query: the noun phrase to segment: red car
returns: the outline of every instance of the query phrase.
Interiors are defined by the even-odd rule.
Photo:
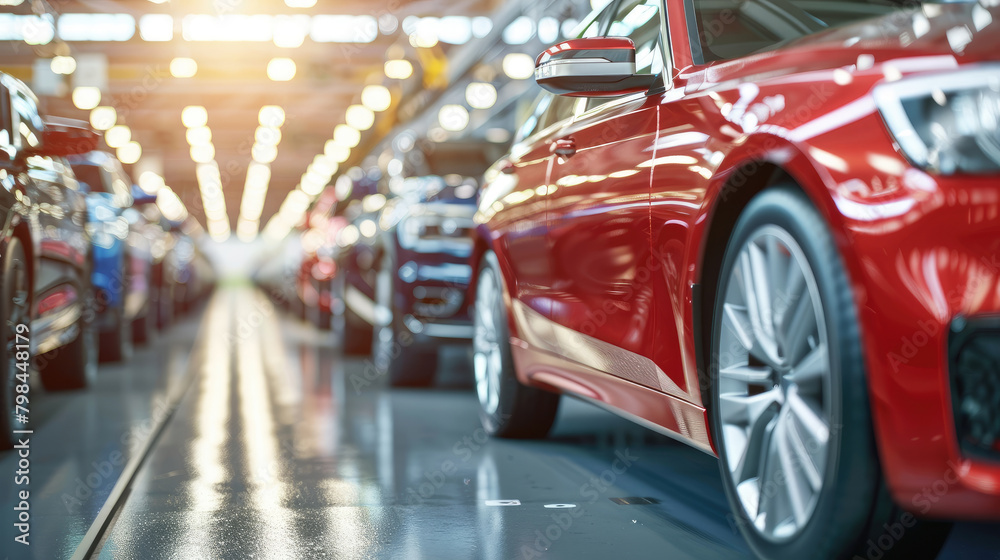
[[[489,170],[476,217],[479,237],[475,253],[475,374],[483,424],[499,437],[543,437],[554,420],[560,392],[586,399],[717,456],[734,519],[756,554],[766,558],[928,557],[941,545],[949,525],[928,519],[1000,519],[1000,39],[997,2],[941,4],[790,0],[618,0],[584,21],[581,37],[555,45],[537,58],[536,79],[547,91],[519,132],[510,155]]]

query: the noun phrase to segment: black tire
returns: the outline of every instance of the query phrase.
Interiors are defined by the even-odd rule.
[[[100,342],[99,362],[112,362],[127,361],[131,356],[133,351],[131,327],[133,322],[124,317],[124,303],[120,306],[106,310],[111,316],[112,329],[100,332],[99,338]]]
[[[92,311],[96,306],[95,297],[90,284],[90,271],[88,270],[81,276],[83,285],[81,292],[86,298],[81,315],[77,322],[77,336],[72,342],[36,358],[43,386],[48,390],[57,391],[82,389],[93,383],[97,376],[98,342],[97,330],[91,319]]]
[[[516,377],[510,343],[508,315],[502,294],[502,277],[497,258],[493,252],[487,252],[483,257],[478,274],[474,315],[474,364],[481,423],[489,435],[505,438],[542,438],[546,436],[554,423],[561,395],[522,385]],[[491,357],[499,366],[498,398],[495,409],[491,410],[480,388],[480,378],[485,380],[487,376],[485,369]],[[485,292],[491,284],[496,290],[496,297],[492,297]]]
[[[791,184],[768,189],[752,199],[738,220],[727,245],[714,300],[710,357],[710,423],[720,457],[720,468],[725,491],[738,527],[754,552],[762,558],[779,559],[867,557],[869,545],[890,532],[895,546],[877,552],[881,558],[933,558],[943,543],[949,525],[922,523],[893,505],[887,494],[875,445],[857,312],[849,279],[832,236],[823,219],[804,194]],[[825,337],[828,360],[823,363],[822,391],[830,410],[828,437],[820,465],[823,469],[810,514],[793,530],[784,535],[767,535],[751,521],[729,469],[720,408],[720,364],[724,307],[729,281],[742,251],[766,232],[782,230],[791,236],[807,263],[816,289],[810,302],[818,301],[823,313],[814,321]],[[766,457],[774,439],[787,436],[770,435],[760,440],[766,448],[746,452],[745,460],[752,455],[759,480],[766,478]],[[774,491],[791,493],[790,482],[773,486]],[[775,302],[783,295],[792,301],[788,292],[775,291]],[[795,322],[782,320],[786,334]],[[767,496],[760,496],[752,502],[760,505]],[[782,475],[782,480],[790,480],[794,473]]]
[[[150,343],[154,340],[157,333],[156,322],[154,315],[153,302],[149,301],[144,313],[134,319],[131,328],[133,345]]]
[[[373,341],[373,328],[369,323],[353,312],[350,308],[345,308],[343,315],[339,319],[336,326],[342,341],[344,354],[355,356],[364,356],[370,353]]]
[[[438,364],[438,347],[427,347],[415,344],[412,335],[403,327],[398,319],[394,316],[392,324],[378,328],[373,336],[372,359],[377,371],[387,377],[390,385],[394,387],[428,387],[434,385]]]
[[[12,238],[7,244],[0,267],[0,288],[2,292],[0,299],[0,308],[3,318],[0,322],[0,366],[2,373],[0,388],[0,406],[4,407],[0,417],[0,449],[10,449],[14,444],[16,439],[11,430],[28,428],[17,422],[14,416],[17,392],[14,387],[21,384],[16,375],[25,373],[17,367],[17,325],[26,324],[30,329],[30,280],[28,270],[28,263],[23,246],[17,238]],[[21,334],[30,337],[30,332]]]

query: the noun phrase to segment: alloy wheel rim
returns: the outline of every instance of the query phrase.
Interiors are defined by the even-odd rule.
[[[787,231],[773,224],[757,229],[742,246],[725,288],[721,332],[716,353],[719,359],[717,402],[721,427],[720,436],[726,468],[745,513],[757,533],[770,541],[783,542],[799,534],[811,519],[823,488],[830,448],[832,410],[829,347],[824,314],[815,277],[799,244]]]
[[[502,364],[497,322],[500,318],[500,294],[495,275],[491,270],[483,272],[477,292],[474,325],[474,367],[477,396],[484,411],[488,414],[495,414],[499,406],[499,396]]]

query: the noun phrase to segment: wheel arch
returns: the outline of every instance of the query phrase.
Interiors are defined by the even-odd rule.
[[[785,140],[767,136],[747,143],[729,155],[719,168],[727,170],[709,189],[703,210],[699,218],[703,225],[695,255],[695,271],[692,277],[692,322],[696,367],[702,404],[707,409],[712,399],[705,397],[710,386],[711,328],[720,270],[729,238],[739,217],[754,196],[776,185],[792,186],[802,192],[824,218],[834,235],[838,248],[844,253],[846,236],[838,234],[843,231],[833,198],[828,194],[832,184],[829,171],[806,156],[803,147],[792,145]],[[850,274],[850,263],[845,263]]]

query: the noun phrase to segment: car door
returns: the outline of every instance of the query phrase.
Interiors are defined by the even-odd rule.
[[[491,226],[499,234],[497,255],[506,255],[503,265],[511,271],[509,288],[515,301],[514,312],[521,315],[525,308],[548,319],[552,316],[551,283],[554,274],[551,256],[551,242],[548,236],[547,191],[553,160],[550,146],[572,116],[578,100],[543,92],[535,101],[527,117],[518,130],[510,154],[487,174],[488,185],[480,202],[481,207],[491,213]],[[599,35],[609,9],[585,21],[579,37],[594,37]]]
[[[655,389],[678,394],[677,384],[651,361],[657,342],[654,337],[654,317],[660,312],[653,285],[662,272],[651,254],[650,207],[651,167],[655,152],[661,89],[654,86],[655,93],[645,92],[614,99],[589,99],[583,112],[552,141],[567,155],[554,159],[549,190],[549,239],[551,244],[553,321],[566,329],[555,329],[557,339],[552,349],[577,362]],[[629,37],[636,43],[637,72],[656,75],[663,71],[663,52],[659,40],[661,25],[659,0],[623,0],[617,4],[606,36]]]

